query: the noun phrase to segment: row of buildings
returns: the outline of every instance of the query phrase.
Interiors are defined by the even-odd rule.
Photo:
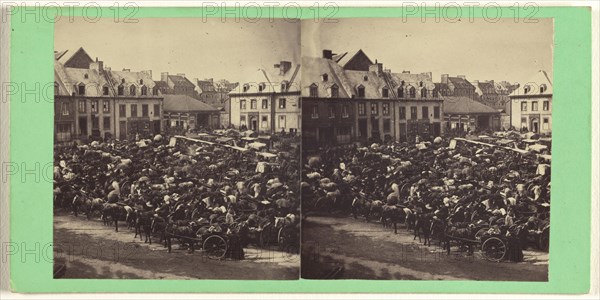
[[[305,147],[327,144],[391,140],[400,141],[414,141],[417,137],[428,138],[442,135],[449,132],[465,132],[473,130],[498,130],[511,128],[545,134],[551,133],[551,113],[552,81],[542,70],[527,83],[522,85],[490,81],[468,81],[465,76],[442,75],[439,82],[434,82],[431,73],[393,72],[377,60],[373,62],[362,50],[337,54],[324,49],[321,57],[303,57],[300,65],[290,61],[282,61],[267,69],[258,69],[255,75],[238,83],[223,81],[189,79],[183,74],[161,73],[161,80],[153,81],[151,71],[112,71],[100,61],[94,60],[81,48],[66,60],[64,52],[55,53],[55,129],[57,142],[96,136],[126,139],[139,134],[153,134],[178,129],[230,127],[268,133],[280,132],[299,133],[301,128]]]

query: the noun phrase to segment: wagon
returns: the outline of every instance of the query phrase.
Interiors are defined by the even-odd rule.
[[[451,241],[456,241],[468,246],[471,253],[473,245],[474,245],[481,249],[481,252],[484,258],[490,261],[497,262],[501,261],[507,255],[507,246],[506,242],[499,233],[493,232],[488,228],[481,228],[476,232],[472,238],[459,237],[450,235],[446,233],[445,234],[447,241],[446,249],[448,255],[450,252],[450,245]]]
[[[222,234],[210,234],[203,240],[202,244],[202,248],[205,254],[211,259],[217,259],[215,260],[223,259],[225,256],[229,247],[228,240],[227,236]]]

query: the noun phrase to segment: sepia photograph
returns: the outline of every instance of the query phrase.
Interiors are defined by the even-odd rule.
[[[205,18],[139,18],[137,23],[115,22],[109,18],[94,22],[81,18],[64,18],[55,24],[54,49],[54,278],[127,279],[298,279],[300,263],[300,170],[301,166],[300,45],[300,21],[285,19],[246,21],[237,19]]]
[[[490,23],[482,19],[435,22],[418,18],[372,18],[368,19],[342,19],[332,23],[302,22],[302,184],[302,279],[548,281],[552,123],[553,19],[538,19],[536,23],[517,22],[509,18]]]

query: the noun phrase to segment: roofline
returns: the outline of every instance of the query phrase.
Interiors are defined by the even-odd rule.
[[[532,95],[509,95],[509,98],[513,99],[514,98],[539,98],[552,97],[553,94],[536,94]]]
[[[392,98],[354,98],[340,97],[336,98],[324,97],[304,97],[303,95],[302,99],[305,100],[323,100],[327,101],[336,100],[341,100],[345,101],[349,100],[360,101],[387,101],[410,102],[424,102],[428,101],[443,102],[444,100],[445,99],[435,98],[437,99],[429,98],[422,99]]]
[[[232,96],[267,96],[276,95],[274,96],[281,95],[296,95],[300,96],[301,91],[296,91],[292,92],[281,92],[261,93],[231,93],[227,94],[231,97]]]

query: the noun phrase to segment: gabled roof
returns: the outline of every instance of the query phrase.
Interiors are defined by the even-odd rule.
[[[312,84],[316,84],[317,88],[318,97],[329,97],[330,93],[331,87],[335,85],[338,87],[338,92],[339,98],[350,98],[352,93],[350,86],[344,83],[340,77],[344,72],[341,66],[334,61],[329,59],[313,57],[302,57],[302,63],[304,67],[302,75],[301,86],[302,84],[302,96],[309,96],[309,88]],[[322,75],[327,73],[328,81],[323,81]]]
[[[81,84],[85,84],[85,96],[99,96],[103,95],[102,90],[104,85],[107,83],[105,77],[96,70],[92,69],[70,68],[66,67],[58,61],[55,61],[54,67],[55,71],[55,81],[59,86],[59,95],[71,95],[75,92],[77,92],[76,87]]]
[[[88,68],[90,63],[94,61],[86,51],[81,47],[76,51],[64,62],[64,66],[68,68],[81,68],[86,69]]]
[[[544,70],[540,70],[525,83],[521,85],[518,89],[514,90],[510,95],[510,97],[526,96],[547,95],[552,95],[553,91],[553,86],[552,81]],[[540,87],[545,86],[545,89],[543,93],[540,92]],[[526,88],[529,90],[526,93]]]
[[[180,85],[189,87],[193,88],[196,86],[190,81],[189,81],[186,77],[178,75],[168,75],[168,79],[173,82],[174,85]]]
[[[461,97],[452,96],[444,98],[444,113],[447,114],[499,114],[498,110],[488,106],[484,104],[474,100],[468,97]]]
[[[373,63],[364,52],[361,48],[357,51],[350,51],[339,54],[333,56],[332,59],[339,64],[342,68],[347,69],[353,64],[361,59],[363,64],[371,65]],[[369,70],[367,69],[362,71]]]
[[[168,89],[169,87],[167,83],[168,82],[162,81],[153,81],[155,82],[155,86],[160,89]]]
[[[215,86],[212,80],[198,80],[197,83],[199,90],[200,93],[212,92],[216,92]]]
[[[272,69],[260,68],[249,78],[240,82],[238,86],[231,90],[228,94],[259,93],[270,93],[293,92],[297,92],[299,91],[300,69],[301,65],[292,63],[291,67],[285,74],[281,75],[279,73],[279,69]],[[286,83],[287,88],[282,91],[282,83]],[[260,85],[264,86],[262,90],[258,89]],[[244,86],[249,88],[244,92]]]
[[[448,77],[448,80],[453,84],[455,88],[464,89],[475,89],[475,88],[468,80],[458,77]]]
[[[481,95],[493,95],[497,94],[496,89],[496,88],[492,82],[486,81],[481,81],[479,82],[474,84],[477,93]]]
[[[219,109],[203,102],[186,95],[178,95],[172,94],[170,95],[163,95],[163,110],[169,112],[218,112]]]

